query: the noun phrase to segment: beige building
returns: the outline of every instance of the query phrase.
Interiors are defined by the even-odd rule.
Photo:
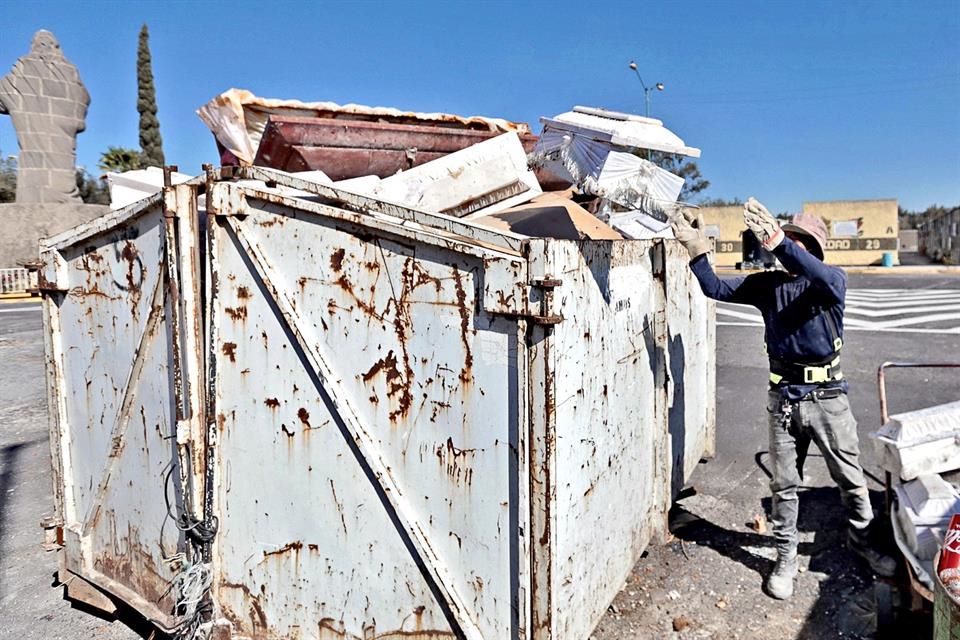
[[[803,202],[803,212],[816,214],[822,218],[826,224],[828,233],[826,252],[826,262],[837,265],[881,265],[884,253],[892,253],[894,265],[898,263],[899,234],[898,205],[896,199],[874,200]]]
[[[884,253],[891,253],[896,265],[899,244],[898,207],[896,199],[874,200],[811,202],[803,202],[803,212],[819,215],[826,224],[828,235],[826,251],[826,261],[831,264],[847,266],[881,264]],[[722,207],[703,207],[698,211],[703,215],[706,226],[706,234],[714,239],[716,253],[715,262],[717,266],[733,266],[742,261],[744,224],[742,214],[743,206],[726,206]]]

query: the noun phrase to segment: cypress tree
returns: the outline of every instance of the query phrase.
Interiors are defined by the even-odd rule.
[[[144,166],[164,166],[164,157],[157,111],[156,97],[153,79],[148,29],[145,23],[140,30],[137,63],[138,94],[137,109],[140,115],[139,124],[139,141],[142,152],[141,157]]]

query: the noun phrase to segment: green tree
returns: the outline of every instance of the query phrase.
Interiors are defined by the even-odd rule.
[[[82,201],[87,204],[110,204],[109,189],[103,180],[99,180],[92,176],[82,167],[77,167],[76,172],[76,181],[78,190]]]
[[[657,151],[650,151],[647,158],[658,166],[684,179],[684,184],[680,193],[679,200],[683,202],[690,202],[694,196],[709,187],[710,183],[702,175],[696,163],[683,156]]]
[[[105,172],[121,173],[126,171],[143,168],[144,164],[142,155],[138,150],[123,147],[111,146],[101,154],[98,168]]]
[[[705,198],[698,204],[702,207],[708,207],[743,206],[744,202],[738,198],[729,199],[719,198]]]
[[[14,202],[16,198],[17,170],[17,162],[15,156],[5,157],[0,149],[0,203],[7,203]]]
[[[164,166],[164,157],[159,122],[157,118],[157,105],[153,78],[148,29],[145,23],[140,30],[137,63],[138,96],[137,109],[140,115],[139,124],[139,140],[144,166]]]

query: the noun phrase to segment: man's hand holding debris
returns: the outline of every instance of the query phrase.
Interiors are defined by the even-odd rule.
[[[679,212],[673,212],[669,219],[673,231],[676,238],[688,251],[691,261],[702,255],[709,253],[712,249],[712,242],[704,233],[705,226],[702,214],[697,216],[690,210],[681,208]]]
[[[783,240],[784,234],[778,222],[769,212],[764,205],[751,196],[744,206],[743,214],[746,225],[760,241],[766,250],[771,251],[777,247]]]

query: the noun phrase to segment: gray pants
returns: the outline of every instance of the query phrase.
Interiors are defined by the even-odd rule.
[[[772,493],[772,528],[778,551],[782,553],[794,553],[797,546],[798,488],[801,483],[803,464],[810,442],[815,442],[823,456],[832,479],[839,487],[850,527],[860,531],[869,525],[873,518],[866,482],[859,461],[859,447],[856,422],[845,393],[833,398],[814,397],[785,405],[780,392],[771,390],[768,394],[770,453],[773,478],[770,485]]]

